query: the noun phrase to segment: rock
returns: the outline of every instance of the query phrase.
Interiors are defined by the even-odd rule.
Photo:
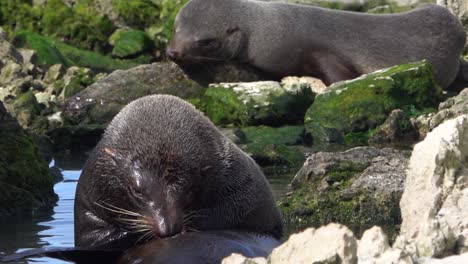
[[[394,109],[403,109],[412,106],[418,109],[435,105],[440,98],[441,90],[435,83],[433,79],[431,67],[426,61],[396,66],[388,69],[380,70],[353,80],[336,83],[326,89],[324,93],[317,95],[314,102],[305,115],[306,132],[313,137],[314,143],[321,142],[344,142],[351,141],[354,133],[364,133],[368,138],[370,130],[383,123],[387,117],[387,113]]]
[[[54,182],[54,184],[58,183],[64,180],[64,177],[62,171],[59,167],[55,166],[53,166],[49,168],[49,172],[50,172],[53,178]]]
[[[67,69],[66,73],[63,77],[63,89],[59,95],[59,99],[63,101],[78,93],[83,90],[88,86],[92,84],[94,81],[91,70],[87,68],[82,68],[74,66]]]
[[[187,77],[178,66],[172,63],[154,63],[154,64],[138,66],[129,70],[119,70],[115,71],[99,81],[91,85],[84,90],[69,99],[65,105],[64,116],[66,120],[67,124],[104,124],[109,122],[125,105],[134,100],[147,95],[154,94],[171,94],[183,98],[189,98],[196,97],[203,93],[204,88]]]
[[[281,165],[290,168],[295,168],[300,166],[305,160],[305,155],[301,149],[297,148],[297,145],[302,145],[303,139],[304,128],[301,124],[297,126],[288,126],[276,127],[258,126],[241,128],[239,133],[241,136],[239,144],[243,150],[247,153],[258,163],[262,166],[276,166]]]
[[[45,92],[37,92],[39,93],[35,93],[34,95],[36,98],[37,103],[45,105],[47,107],[49,106],[49,102],[51,98],[51,95]]]
[[[447,120],[451,119],[464,114],[468,114],[468,88],[464,88],[456,97],[452,97],[441,103],[440,102],[439,108],[437,113],[431,114],[423,115],[411,120],[411,121],[418,130],[420,135],[421,141],[427,134],[429,132]]]
[[[437,5],[441,5],[449,10],[462,21],[466,20],[468,17],[468,2],[464,0],[437,0]]]
[[[468,246],[467,240],[468,236],[468,186],[468,171],[467,167],[468,153],[468,115],[463,115],[454,119],[446,121],[427,135],[424,141],[419,143],[415,146],[410,160],[404,192],[400,203],[402,216],[401,234],[404,238],[400,240],[412,240],[416,249],[417,257],[440,257],[452,252],[456,253],[467,252]]]
[[[380,227],[374,227],[364,232],[362,238],[359,242],[358,253],[358,263],[363,264],[388,264],[386,263],[412,264],[413,262],[411,256],[405,252],[399,249],[392,249],[389,245],[388,239],[386,235]]]
[[[105,130],[105,126],[101,125],[84,125],[80,126],[67,126],[59,127],[48,132],[48,136],[51,138],[54,143],[54,152],[61,152],[68,151],[72,153],[82,154],[92,149],[96,146]]]
[[[62,78],[66,71],[65,67],[61,64],[54,64],[48,69],[44,77],[44,82],[50,84],[56,81],[61,78]]]
[[[468,254],[461,254],[463,255],[459,255],[447,257],[442,259],[424,258],[418,259],[417,263],[420,264],[464,264],[468,263]]]
[[[384,123],[377,128],[370,139],[367,141],[371,145],[381,145],[385,144],[401,142],[403,141],[408,142],[417,140],[418,136],[411,123],[410,120],[403,111],[399,109],[394,109],[390,114]]]
[[[235,62],[226,62],[228,63],[206,64],[199,65],[194,69],[183,69],[184,73],[191,79],[203,86],[207,86],[214,83],[224,83],[247,82],[252,82],[272,80],[273,78],[269,76],[250,66],[243,64]]]
[[[9,61],[11,62],[7,62],[7,64],[1,68],[0,75],[0,85],[6,85],[11,83],[15,80],[25,76],[23,72],[22,66],[20,64],[13,62]]]
[[[25,93],[18,94],[16,98],[12,103],[11,106],[7,105],[14,117],[17,118],[20,125],[25,128],[31,126],[35,117],[39,115],[41,108],[38,103],[34,94],[33,91],[29,91]]]
[[[358,259],[359,263],[363,264],[370,263],[374,263],[375,259],[380,257],[386,251],[390,248],[387,237],[380,227],[375,226],[370,229],[364,232],[363,236],[359,242],[358,255]]]
[[[234,253],[224,259],[223,258],[222,264],[267,264],[267,260],[264,258],[259,257],[255,258],[246,258],[246,257],[239,254]]]
[[[64,123],[62,116],[62,112],[60,111],[48,116],[49,130],[53,130],[58,128],[63,127]],[[51,100],[52,102],[52,99]]]
[[[325,84],[319,79],[311,77],[294,77],[290,76],[292,77],[286,77],[281,80],[281,85],[287,89],[289,90],[292,89],[302,89],[302,87],[311,89],[313,93],[318,94],[323,93],[326,89],[327,88]],[[296,88],[289,86],[301,86]]]
[[[154,48],[154,44],[152,40],[148,37],[144,31],[136,30],[119,30],[111,36],[111,43],[114,43],[114,47],[112,51],[112,55],[116,57],[123,58],[141,55],[145,53],[150,52]]]
[[[330,224],[318,229],[310,228],[298,234],[294,234],[282,245],[274,249],[268,259],[268,263],[274,264],[281,263],[324,263],[357,263],[357,242],[352,232],[347,227],[336,224]]]
[[[40,77],[38,76],[41,71],[37,68],[36,69],[37,61],[37,52],[33,50],[29,49],[20,49],[17,51],[19,51],[22,57],[23,70],[29,74],[33,75],[35,77]]]
[[[0,191],[2,194],[0,197],[0,216],[15,214],[23,212],[30,213],[34,210],[40,207],[51,207],[57,201],[57,197],[53,191],[53,180],[48,170],[48,165],[42,158],[37,147],[29,134],[25,132],[6,110],[0,101]]]
[[[291,86],[282,87],[279,82],[269,81],[262,82],[240,83],[227,83],[213,84],[209,86],[197,107],[205,113],[214,124],[221,125],[233,124],[242,126],[251,125],[269,125],[276,126],[288,124],[298,124],[302,123],[302,118],[308,107],[312,104],[314,96],[309,87],[299,86]]]
[[[389,149],[379,149],[371,147],[358,147],[347,151],[334,153],[328,152],[321,152],[310,155],[299,172],[295,176],[291,184],[294,190],[290,195],[281,199],[278,204],[283,213],[286,222],[299,226],[318,226],[333,222],[345,224],[358,234],[375,225],[380,225],[393,239],[397,234],[397,225],[401,223],[399,204],[400,198],[403,191],[408,152]]]
[[[0,70],[6,63],[11,62],[18,64],[22,64],[22,57],[20,53],[16,48],[7,41],[7,37],[5,31],[3,31],[0,27],[0,31],[4,33],[0,35]]]

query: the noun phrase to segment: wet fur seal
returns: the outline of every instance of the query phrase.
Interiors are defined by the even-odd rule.
[[[152,239],[168,237],[194,230],[200,231],[225,229],[243,231],[280,238],[283,230],[282,218],[276,206],[268,182],[257,164],[219,131],[205,116],[191,105],[175,97],[166,95],[154,95],[137,99],[122,109],[109,125],[100,141],[86,162],[77,186],[75,202],[75,246],[81,247],[125,249]]]
[[[238,61],[256,68],[277,78],[306,75],[320,78],[328,85],[335,82],[352,78],[381,69],[401,64],[427,59],[432,65],[435,79],[441,86],[446,87],[454,81],[459,69],[459,58],[466,40],[465,32],[459,21],[446,8],[432,4],[424,5],[416,9],[405,13],[382,15],[333,10],[304,5],[248,0],[190,0],[181,10],[176,17],[174,34],[166,53],[169,58],[187,70],[194,65],[212,62],[227,61]]]
[[[276,239],[270,236],[265,236],[254,233],[238,231],[219,230],[217,231],[193,232],[186,233],[169,238],[154,240],[142,245],[135,246],[127,250],[109,250],[86,248],[46,248],[29,250],[22,252],[4,256],[0,254],[0,262],[15,262],[26,259],[33,258],[47,257],[69,261],[79,264],[112,264],[149,263],[153,264],[162,263],[182,264],[189,263],[194,264],[221,263],[224,258],[234,253],[242,254],[247,257],[267,257],[275,247],[279,246],[280,242]]]
[[[173,238],[154,240],[146,244],[127,250],[116,263],[119,264],[135,264],[139,263],[158,264],[164,264],[168,263],[175,264],[194,264],[221,263],[223,259],[235,253],[251,258],[258,257],[267,257],[275,247],[279,246],[280,242],[272,237],[266,236],[260,236],[257,234],[243,232],[223,231],[206,231],[208,232],[187,233]]]

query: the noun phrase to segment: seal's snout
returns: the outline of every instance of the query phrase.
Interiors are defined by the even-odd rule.
[[[176,62],[180,60],[181,56],[180,52],[177,51],[169,47],[169,48],[166,49],[166,56],[171,60]]]
[[[183,220],[182,216],[175,207],[171,207],[156,211],[153,217],[153,229],[154,235],[161,238],[174,236],[183,232]]]

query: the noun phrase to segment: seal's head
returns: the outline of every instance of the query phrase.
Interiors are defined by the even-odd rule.
[[[167,57],[183,67],[189,67],[200,63],[229,61],[237,57],[242,48],[243,42],[243,36],[240,23],[239,22],[241,18],[235,15],[235,9],[241,8],[240,1],[224,0],[190,0],[182,9],[177,16],[175,21],[173,37],[169,46],[166,51]]]
[[[170,153],[160,153],[159,159],[148,158],[144,154],[135,156],[121,149],[104,146],[97,151],[101,153],[99,163],[106,167],[105,175],[95,178],[96,186],[100,187],[99,191],[94,190],[94,195],[98,195],[93,203],[88,205],[90,209],[79,219],[92,223],[98,227],[103,238],[111,234],[108,240],[112,244],[114,238],[118,241],[133,241],[129,246],[157,238],[169,237],[192,230],[191,220],[196,212],[191,210],[190,204],[194,201],[195,192],[199,189],[197,185],[200,173],[180,168],[176,161],[177,157],[173,157]],[[96,233],[90,232],[90,238],[98,244],[103,242],[96,238]],[[114,247],[124,247],[128,246],[119,242]],[[82,240],[87,240],[89,236],[83,236]],[[189,173],[191,181],[187,179]]]

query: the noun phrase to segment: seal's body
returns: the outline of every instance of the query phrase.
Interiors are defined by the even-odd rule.
[[[230,141],[200,112],[189,104],[173,96],[155,95],[141,98],[129,104],[112,120],[103,137],[89,158],[85,165],[77,187],[75,205],[75,246],[80,247],[109,248],[126,248],[155,237],[167,237],[193,230],[209,230],[226,229],[239,230],[274,236],[278,239],[282,234],[282,221],[267,181],[260,169],[253,160]]]
[[[333,10],[303,5],[247,0],[190,0],[179,13],[176,19],[174,36],[166,52],[168,57],[184,67],[203,62],[235,60],[248,64],[279,78],[291,75],[307,75],[320,78],[327,84],[342,80],[354,78],[366,73],[400,64],[427,59],[432,63],[435,80],[446,88],[457,76],[459,65],[459,56],[465,44],[465,31],[457,19],[445,8],[434,5],[425,5],[415,10],[400,14],[380,15]]]
[[[220,230],[218,231],[196,232],[184,234],[176,237],[152,241],[146,244],[132,248],[123,253],[119,260],[115,263],[122,264],[144,263],[153,264],[164,264],[168,263],[175,264],[184,264],[188,263],[193,264],[221,263],[223,259],[235,253],[251,258],[256,257],[267,257],[275,247],[279,246],[280,242],[269,236],[263,236],[256,234],[244,232],[237,232]]]

